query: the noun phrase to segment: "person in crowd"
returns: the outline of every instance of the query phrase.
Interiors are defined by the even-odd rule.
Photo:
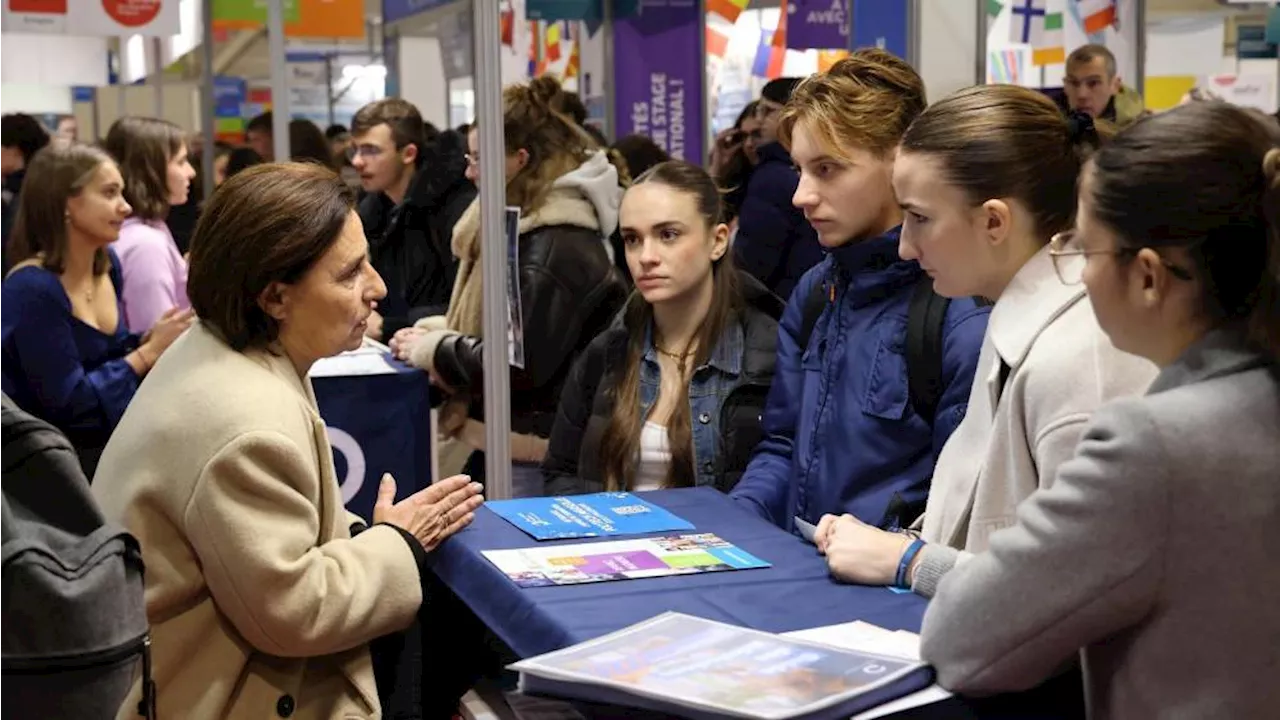
[[[254,150],[264,163],[274,161],[274,142],[273,115],[270,110],[254,117],[246,124],[245,133],[247,145]]]
[[[54,132],[54,136],[58,139],[67,144],[74,143],[79,141],[78,122],[74,115],[64,115],[58,116]]]
[[[545,77],[504,89],[503,135],[505,140],[506,204],[520,208],[517,273],[524,336],[535,340],[524,344],[524,367],[513,369],[511,377],[513,486],[518,494],[540,495],[544,484],[541,467],[562,389],[575,358],[611,321],[625,299],[625,289],[609,258],[607,238],[616,230],[621,191],[616,168],[572,120],[555,110],[560,87],[556,79]],[[399,357],[428,370],[452,398],[440,415],[441,430],[479,451],[485,446],[482,419],[482,334],[479,205],[474,202],[454,229],[453,252],[462,261],[446,317],[429,317],[393,337],[392,348]],[[479,140],[476,127],[471,128],[468,178],[478,183]],[[506,239],[484,241],[485,248],[505,251]],[[469,467],[476,476],[482,455],[475,454]],[[478,123],[498,121],[479,117]]]
[[[989,550],[960,565],[942,582],[924,617],[922,656],[936,667],[941,684],[962,692],[989,693],[1032,687],[1082,650],[1091,718],[1206,716],[1248,718],[1275,717],[1280,709],[1274,681],[1280,622],[1264,591],[1280,584],[1274,560],[1280,541],[1280,329],[1280,128],[1267,116],[1218,101],[1182,106],[1134,125],[1099,152],[1085,169],[1075,230],[1055,237],[1051,251],[1066,283],[1083,282],[1100,326],[1118,348],[1158,364],[1160,373],[1145,396],[1113,401],[1093,414],[1072,459],[1061,465],[1052,486],[1036,491],[1019,509],[1017,523],[992,537]]]
[[[1089,44],[1077,48],[1067,57],[1065,65],[1066,73],[1063,79],[1065,106],[1061,108],[1066,112],[1079,112],[1111,122],[1119,128],[1127,127],[1145,114],[1145,106],[1141,96],[1136,90],[1125,85],[1118,73],[1117,61],[1113,53],[1103,45]]]
[[[132,209],[124,197],[124,182],[114,161],[102,150],[79,144],[45,148],[33,158],[17,213],[11,244],[15,265],[2,285],[0,352],[4,393],[23,409],[64,431],[75,448],[89,477],[103,449],[142,381],[171,343],[191,322],[190,312],[172,311],[162,315],[143,337],[131,334],[125,322],[121,264],[111,247]]]
[[[670,160],[670,156],[648,136],[639,134],[633,134],[620,139],[610,148],[621,156],[626,166],[628,175],[633,178],[638,178],[654,167]]]
[[[337,160],[332,156],[330,143],[316,124],[308,120],[302,119],[294,119],[289,122],[290,152],[291,160],[295,162],[313,162],[335,170],[338,168]]]
[[[345,156],[351,144],[351,135],[349,130],[346,126],[336,123],[328,126],[324,132],[326,139],[329,141],[331,154],[334,158],[339,158]]]
[[[799,174],[788,150],[779,140],[779,126],[781,115],[800,79],[796,78],[779,78],[766,83],[756,108],[756,118],[760,125],[759,162],[751,172],[739,209],[739,225],[734,241],[737,262],[742,268],[756,277],[780,297],[788,298],[802,275],[824,259],[823,247],[801,208],[792,202],[799,182]]]
[[[202,169],[202,138],[194,136],[189,139],[189,162],[195,171],[185,203],[171,206],[165,222],[180,252],[185,256],[189,249],[190,241],[204,201],[204,177]],[[213,188],[215,189],[225,181],[232,146],[222,141],[215,141],[213,155]]]
[[[4,247],[3,258],[3,271],[6,276],[11,265],[9,245],[13,223],[17,211],[24,177],[34,155],[49,144],[50,138],[41,123],[30,115],[17,113],[4,115],[0,120],[0,173],[3,177],[3,206],[0,233]]]
[[[345,182],[357,193],[358,201],[363,201],[365,193],[362,188],[359,171],[352,165],[351,152],[353,145],[350,132],[346,126],[339,124],[331,124],[325,131],[334,165]]]
[[[465,140],[449,130],[431,143],[422,136],[423,121],[416,106],[400,98],[386,98],[364,106],[353,118],[352,164],[359,173],[362,189],[367,193],[358,208],[370,245],[371,261],[388,286],[388,294],[369,323],[369,336],[378,339],[388,338],[424,317],[443,315],[447,310],[459,265],[451,249],[454,225],[474,200],[477,190],[466,178]]]
[[[761,138],[761,124],[757,116],[759,101],[752,101],[744,107],[732,128],[725,131],[717,138],[711,152],[711,171],[725,194],[726,221],[736,230],[739,211],[746,194],[752,172],[759,161],[758,149]]]
[[[248,168],[265,162],[261,155],[251,147],[244,146],[233,148],[228,157],[226,168],[226,180],[231,177]]]
[[[624,313],[586,348],[565,385],[543,468],[549,496],[606,491],[637,491],[671,487],[712,486],[728,492],[744,471],[762,432],[759,420],[775,368],[777,323],[784,305],[755,279],[734,269],[717,186],[704,170],[681,160],[659,164],[640,176],[623,197],[620,218],[627,260],[637,284]]]
[[[901,256],[918,260],[933,277],[937,292],[954,297],[976,295],[995,300],[965,418],[938,458],[920,538],[871,528],[851,518],[825,517],[819,527],[819,542],[837,579],[872,584],[910,584],[899,568],[910,553],[911,588],[932,597],[942,576],[973,553],[986,550],[993,532],[1014,524],[1018,506],[1037,489],[1051,485],[1061,465],[1071,457],[1094,410],[1112,399],[1143,393],[1157,372],[1154,364],[1116,349],[1100,326],[1083,286],[1062,284],[1054,266],[1074,273],[1084,258],[1052,258],[1049,238],[1071,228],[1076,208],[1076,183],[1083,160],[1102,141],[1091,116],[1079,112],[1064,120],[1052,101],[1037,91],[1010,85],[989,85],[963,90],[933,105],[916,120],[903,138],[894,168],[895,192],[906,213],[900,246]]]
[[[124,222],[113,248],[120,260],[123,282],[124,318],[128,328],[137,331],[148,328],[169,310],[190,308],[186,290],[187,264],[166,223],[170,208],[188,202],[190,184],[196,173],[189,162],[185,135],[179,127],[167,121],[127,115],[112,124],[103,146],[116,159],[124,181],[123,196],[132,209],[132,215]]]
[[[793,200],[814,227],[829,257],[802,277],[781,321],[775,377],[763,418],[766,437],[732,496],[742,507],[788,530],[796,517],[815,524],[826,514],[847,514],[880,527],[898,527],[910,523],[923,507],[939,451],[963,418],[989,310],[966,297],[947,302],[932,295],[927,274],[917,262],[897,257],[902,214],[891,185],[894,152],[905,130],[926,106],[924,82],[908,64],[884,50],[866,49],[838,62],[828,73],[805,80],[778,122],[778,131],[801,172]],[[913,325],[927,328],[917,337],[934,352],[915,354],[908,346]]]
[[[370,525],[346,511],[308,373],[315,361],[361,345],[366,320],[386,290],[371,264],[350,189],[332,171],[312,163],[257,166],[234,177],[209,202],[192,243],[190,290],[199,321],[177,342],[142,387],[103,456],[94,481],[94,493],[106,516],[137,536],[147,568],[147,611],[152,627],[152,663],[160,716],[219,717],[380,717],[389,688],[370,666],[382,636],[392,636],[412,623],[423,601],[422,578],[427,553],[470,522],[481,501],[478,486],[462,476],[446,479],[395,503],[395,479],[384,475]],[[137,706],[137,689],[123,709]]]

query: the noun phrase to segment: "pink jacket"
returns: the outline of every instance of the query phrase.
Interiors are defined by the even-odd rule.
[[[146,221],[135,218],[125,220],[118,239],[112,246],[120,259],[123,277],[123,300],[127,327],[134,333],[146,333],[165,312],[172,308],[185,309],[191,307],[186,290],[188,273],[187,264],[181,255],[167,226],[163,221]]]

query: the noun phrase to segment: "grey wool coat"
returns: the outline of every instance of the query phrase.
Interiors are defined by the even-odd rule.
[[[1275,606],[1280,580],[1280,372],[1228,330],[1207,334],[1159,375],[1145,396],[1114,401],[1097,411],[1072,458],[1061,466],[1053,486],[1035,492],[1019,509],[1017,525],[992,535],[989,550],[958,566],[943,579],[924,619],[922,655],[937,668],[940,684],[955,691],[978,694],[1022,690],[1042,682],[1080,650],[1091,718],[1280,718],[1280,615]]]

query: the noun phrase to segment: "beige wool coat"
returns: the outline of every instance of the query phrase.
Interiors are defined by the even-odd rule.
[[[372,639],[408,627],[421,603],[419,570],[411,546],[397,529],[378,525],[351,539],[350,526],[356,519],[344,507],[323,422],[319,416],[310,382],[283,356],[264,351],[235,352],[209,329],[198,322],[165,353],[139,389],[108,445],[94,478],[93,493],[109,518],[122,524],[140,540],[146,567],[146,603],[153,636],[153,675],[158,687],[158,714],[174,718],[380,718],[381,713],[367,645]],[[118,717],[136,717],[137,687]]]
[[[922,535],[927,542],[914,577],[913,590],[930,597],[951,566],[987,549],[992,533],[1015,524],[1018,506],[1037,490],[1051,485],[1061,464],[1074,456],[1077,444],[1093,413],[1111,399],[1142,394],[1157,374],[1157,366],[1144,359],[1118,351],[1099,326],[1083,285],[1063,285],[1058,278],[1047,248],[1042,249],[1021,268],[993,308],[979,358],[965,418],[947,442],[938,459],[923,522]],[[1080,263],[1084,260],[1074,256],[1065,262]]]

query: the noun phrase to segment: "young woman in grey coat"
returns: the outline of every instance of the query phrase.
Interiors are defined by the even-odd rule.
[[[943,579],[924,619],[922,653],[947,688],[970,694],[1015,691],[1035,686],[1082,651],[1089,715],[1098,718],[1197,717],[1280,717],[1280,618],[1271,601],[1280,582],[1280,346],[1280,129],[1269,117],[1222,103],[1196,103],[1141,121],[1100,150],[1083,173],[1076,230],[1056,236],[1052,247],[1065,283],[1084,282],[1100,325],[1119,349],[1154,361],[1162,370],[1144,397],[1117,400],[1096,412],[1072,459],[1062,465],[1052,486],[1035,492],[1020,508],[1017,525],[993,535],[988,550],[957,566]],[[1078,274],[1064,261],[1082,255],[1087,261]]]

